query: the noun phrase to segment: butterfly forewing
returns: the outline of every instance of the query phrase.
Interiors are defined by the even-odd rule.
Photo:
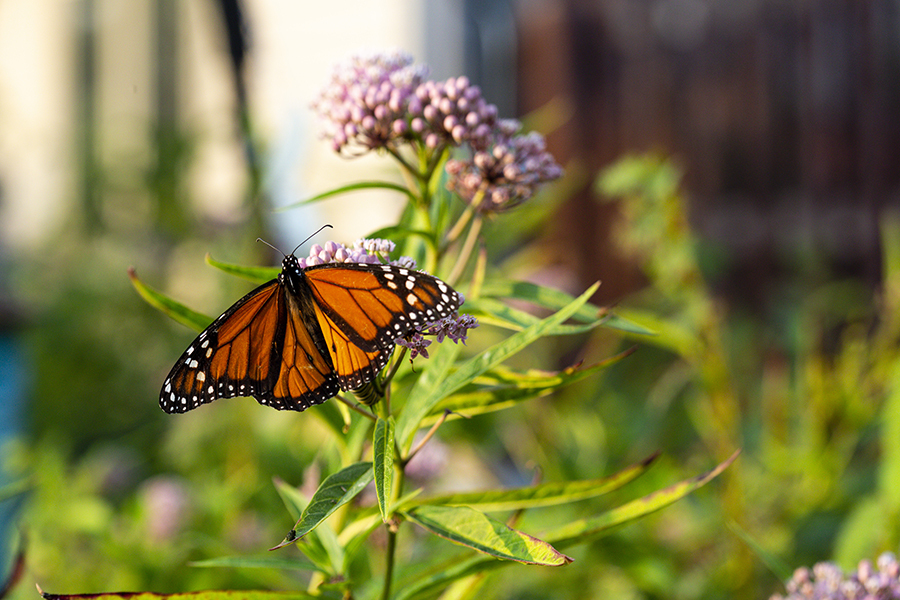
[[[411,332],[417,327],[451,315],[460,305],[459,295],[442,281],[424,273],[397,266],[357,264],[327,264],[306,269],[305,273],[318,306],[347,338],[362,349],[391,348],[397,339]]]
[[[252,395],[271,386],[273,359],[284,335],[285,308],[283,295],[277,281],[272,281],[257,288],[238,301],[198,336],[176,363],[163,385],[160,397],[160,405],[167,413],[184,412],[219,398]]]

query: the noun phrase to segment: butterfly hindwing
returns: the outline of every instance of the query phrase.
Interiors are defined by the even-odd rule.
[[[365,350],[355,343],[317,305],[315,309],[318,322],[328,351],[332,360],[339,384],[341,389],[345,391],[356,389],[373,380],[377,374],[386,365],[391,353],[391,348],[377,348],[373,350]]]
[[[271,389],[257,393],[256,398],[260,403],[280,410],[287,409],[301,411],[315,404],[321,403],[335,395],[339,390],[338,380],[323,348],[324,342],[313,337],[317,330],[311,332],[307,322],[310,317],[297,300],[284,290],[286,304],[288,308],[284,338],[278,362],[278,376]]]

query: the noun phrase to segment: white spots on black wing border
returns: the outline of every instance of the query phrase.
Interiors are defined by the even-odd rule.
[[[421,327],[451,315],[460,306],[460,297],[449,285],[427,273],[390,265],[380,265],[381,272],[377,275],[385,287],[395,293],[402,301],[404,306],[403,313],[396,315],[393,321],[375,343],[380,346],[386,348],[393,346],[395,340]],[[416,288],[421,285],[427,286],[432,305],[427,307],[415,292]]]

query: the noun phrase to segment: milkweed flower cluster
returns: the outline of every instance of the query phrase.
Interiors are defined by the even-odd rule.
[[[334,241],[328,241],[324,245],[315,244],[311,246],[308,257],[299,258],[298,262],[301,268],[330,263],[348,263],[381,264],[383,259],[387,259],[389,254],[395,249],[395,245],[391,240],[375,239],[358,239],[353,245],[349,247]],[[415,260],[409,257],[402,257],[397,261],[391,261],[391,264],[415,269]]]
[[[325,136],[331,139],[332,148],[337,152],[351,151],[356,148],[359,153],[387,146],[405,138],[409,127],[407,109],[417,87],[427,73],[427,68],[414,66],[412,56],[400,51],[388,54],[358,55],[336,67],[328,84],[313,103],[313,107],[323,118],[325,125]]]
[[[411,55],[401,52],[385,54],[358,55],[336,67],[329,83],[312,105],[324,122],[324,136],[330,140],[332,148],[339,153],[353,155],[377,149],[395,150],[405,144],[439,153],[449,147],[460,147],[469,158],[447,161],[448,188],[483,213],[509,209],[530,198],[538,186],[561,176],[563,171],[546,149],[543,137],[538,133],[520,134],[521,125],[518,121],[498,118],[498,108],[484,99],[480,88],[463,76],[439,82],[425,79],[428,68],[414,65]]]
[[[529,199],[540,185],[561,177],[562,169],[546,150],[544,139],[540,134],[533,132],[523,135],[517,134],[522,125],[516,120],[504,120],[495,132],[490,144],[483,149],[475,151],[469,160],[450,159],[445,168],[450,176],[448,188],[470,203],[477,203],[476,208],[482,212],[497,212],[510,209]]]
[[[895,554],[888,552],[881,555],[874,566],[870,560],[862,560],[854,572],[846,573],[834,563],[828,562],[817,563],[812,569],[805,567],[797,569],[790,580],[786,583],[787,595],[774,594],[769,600],[895,600],[900,599],[900,565]]]

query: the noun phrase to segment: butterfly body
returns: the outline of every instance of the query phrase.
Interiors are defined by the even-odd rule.
[[[222,397],[253,396],[260,403],[281,410],[302,410],[326,400],[341,391],[354,390],[373,380],[388,361],[395,341],[424,325],[448,316],[460,306],[460,297],[449,285],[427,274],[391,265],[348,263],[333,263],[302,268],[293,254],[285,257],[279,277],[258,287],[232,305],[193,341],[172,369],[161,390],[160,407],[168,413],[186,412]]]

